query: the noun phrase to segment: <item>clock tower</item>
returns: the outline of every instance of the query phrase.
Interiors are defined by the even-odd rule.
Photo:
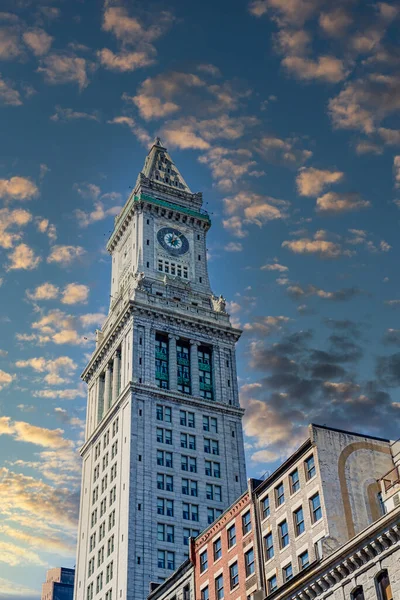
[[[150,582],[160,583],[189,556],[189,537],[195,536],[223,512],[246,488],[246,478],[241,420],[243,412],[239,405],[236,369],[235,346],[241,332],[231,326],[223,297],[212,294],[207,269],[206,236],[211,224],[209,216],[202,208],[202,193],[192,193],[161,141],[157,138],[148,154],[133,191],[115,222],[114,230],[107,245],[112,261],[110,305],[106,321],[96,336],[96,348],[83,374],[88,387],[86,437],[81,452],[83,463],[75,586],[75,600],[118,600],[142,600],[148,595]]]

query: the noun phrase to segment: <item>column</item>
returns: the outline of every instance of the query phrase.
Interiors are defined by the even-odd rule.
[[[111,396],[112,374],[112,368],[111,363],[108,363],[105,373],[104,397],[104,412],[106,413],[110,407],[111,403]]]
[[[114,354],[113,361],[113,370],[112,393],[112,404],[115,403],[118,397],[120,389],[120,355],[118,351]]]
[[[105,390],[104,379],[104,373],[100,375],[100,376],[97,383],[97,421],[96,425],[100,422],[103,416],[104,412],[104,394]]]
[[[212,374],[213,394],[213,398],[215,401],[227,403],[226,381],[222,386],[221,375],[221,365],[220,350],[219,346],[214,345],[212,348]]]
[[[191,387],[191,391],[193,396],[200,396],[199,379],[198,354],[198,346],[201,344],[198,341],[190,340],[190,365]]]
[[[169,381],[169,388],[172,392],[177,390],[177,357],[176,342],[178,338],[177,336],[170,334],[168,336],[169,340],[168,347],[168,359]]]

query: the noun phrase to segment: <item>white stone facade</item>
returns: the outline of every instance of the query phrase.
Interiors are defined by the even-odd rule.
[[[210,226],[209,217],[201,211],[201,194],[192,194],[158,140],[151,150],[143,173],[139,175],[136,187],[116,222],[108,247],[112,257],[111,299],[109,315],[97,337],[96,349],[82,377],[88,384],[86,440],[82,450],[83,465],[75,592],[75,600],[143,600],[148,594],[150,581],[161,583],[188,557],[188,535],[195,535],[242,493],[246,486],[246,478],[241,420],[243,412],[239,405],[236,370],[235,344],[241,333],[230,325],[223,298],[213,297],[208,279],[206,253],[206,234]]]
[[[268,600],[395,600],[400,599],[400,507],[383,516],[323,560],[313,565],[305,572],[286,584],[277,591],[269,596]]]
[[[260,532],[258,548],[259,567],[259,586],[267,595],[272,594],[289,580],[297,576],[312,563],[323,558],[363,530],[382,515],[383,506],[380,501],[380,487],[378,480],[394,466],[390,441],[319,426],[311,425],[309,438],[289,459],[261,484],[255,480],[253,487],[254,516]]]

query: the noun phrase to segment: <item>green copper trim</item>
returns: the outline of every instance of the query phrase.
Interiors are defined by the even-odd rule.
[[[204,213],[190,209],[168,201],[154,198],[145,194],[141,194],[139,199],[136,195],[134,199],[136,203],[141,200],[145,200],[157,205],[161,206],[182,212],[191,216],[211,222],[209,215],[205,211]]]
[[[115,222],[114,230],[109,239],[107,245],[107,249],[111,244],[115,236],[118,225],[122,222],[134,203],[138,203],[144,200],[156,205],[178,211],[198,219],[204,220],[211,224],[211,220],[209,216],[205,211],[203,212],[196,211],[165,200],[154,198],[145,194],[140,194],[140,196],[130,196],[127,203]]]

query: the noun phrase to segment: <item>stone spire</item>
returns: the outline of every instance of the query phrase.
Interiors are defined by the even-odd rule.
[[[146,158],[142,172],[150,180],[166,186],[171,189],[184,191],[190,193],[191,191],[172,159],[167,150],[163,145],[159,137],[156,138]]]

